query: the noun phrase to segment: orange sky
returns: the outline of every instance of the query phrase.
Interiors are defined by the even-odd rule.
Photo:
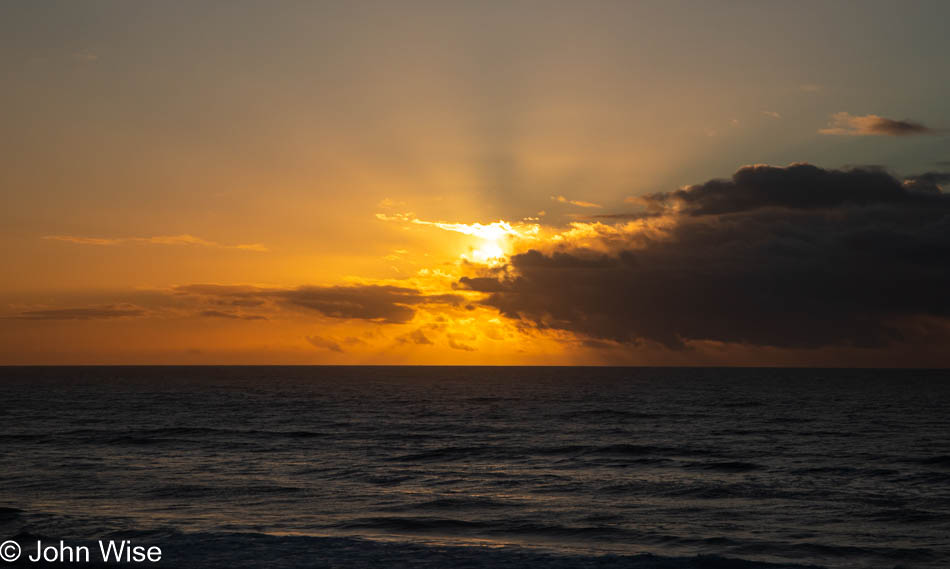
[[[673,346],[657,338],[589,333],[584,318],[505,314],[486,291],[465,286],[463,277],[516,282],[512,256],[529,252],[620,255],[674,237],[683,218],[677,210],[650,210],[641,197],[731,176],[743,165],[809,163],[832,169],[858,164],[883,164],[899,180],[950,159],[941,126],[950,124],[950,82],[933,76],[949,48],[940,19],[917,6],[901,16],[914,35],[893,28],[893,6],[870,4],[859,22],[846,6],[784,7],[737,3],[437,3],[421,1],[362,5],[324,3],[132,4],[120,2],[5,5],[0,10],[3,118],[0,230],[0,364],[384,364],[903,365],[940,361],[941,343],[869,349],[858,341],[775,344],[704,333]],[[896,316],[917,319],[936,315],[926,310]]]

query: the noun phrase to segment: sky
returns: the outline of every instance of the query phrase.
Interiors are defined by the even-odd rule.
[[[500,2],[154,2],[40,1],[0,3],[0,152],[0,364],[330,364],[950,366],[950,197],[950,88],[947,2]]]

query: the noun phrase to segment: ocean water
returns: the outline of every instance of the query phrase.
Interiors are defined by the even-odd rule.
[[[162,545],[164,567],[755,567],[812,565],[830,568],[944,568],[950,566],[950,372],[910,370],[392,367],[61,367],[0,369],[0,540],[13,539],[28,549],[31,543],[125,538]]]

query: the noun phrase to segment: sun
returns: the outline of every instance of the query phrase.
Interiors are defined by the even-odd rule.
[[[482,264],[495,265],[503,263],[507,254],[498,240],[486,240],[482,245],[472,250],[470,260]]]

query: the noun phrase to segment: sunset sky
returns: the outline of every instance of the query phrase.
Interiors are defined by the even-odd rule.
[[[950,54],[950,3],[944,2],[548,2],[73,2],[4,2],[0,8],[2,155],[0,174],[0,364],[609,364],[652,365],[950,365]]]

